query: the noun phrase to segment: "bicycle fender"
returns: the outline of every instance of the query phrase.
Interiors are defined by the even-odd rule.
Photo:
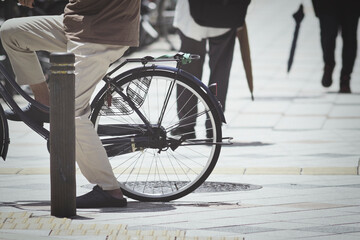
[[[0,104],[0,154],[4,161],[6,160],[6,158],[10,141],[9,136],[9,129],[7,120],[5,116],[5,113],[2,106]]]

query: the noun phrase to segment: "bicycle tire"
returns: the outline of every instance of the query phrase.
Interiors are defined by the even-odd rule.
[[[222,135],[221,126],[221,119],[215,104],[203,89],[185,76],[178,74],[175,69],[171,71],[158,69],[139,68],[114,81],[117,89],[105,87],[100,91],[92,104],[93,109],[90,118],[97,130],[101,140],[108,143],[103,143],[107,150],[110,162],[121,186],[123,193],[129,197],[141,201],[171,201],[182,197],[192,192],[202,184],[211,173],[217,162],[220,152]],[[124,144],[112,142],[115,135],[113,125],[120,123],[124,124],[116,126],[131,126],[132,130],[128,134],[144,134],[144,123],[134,109],[129,106],[119,94],[119,90],[129,96],[129,86],[133,88],[134,84],[145,79],[151,82],[145,95],[141,89],[139,95],[143,94],[143,101],[135,104],[138,109],[152,125],[158,124],[159,118],[166,96],[166,90],[170,90],[170,85],[176,83],[170,95],[167,107],[163,117],[162,125],[158,129],[166,131],[166,141],[174,141],[181,139],[181,144],[174,150],[170,148],[160,150],[155,148],[134,149],[134,144],[130,142]],[[176,93],[179,85],[196,97],[198,112],[194,115],[183,117],[180,122],[178,112],[184,106],[177,106],[178,98],[182,96],[183,92]],[[191,130],[195,132],[176,133],[185,120],[196,117],[196,126]],[[110,126],[110,130],[106,132],[101,130]],[[109,90],[111,94],[111,105],[109,105]],[[121,154],[121,151],[129,152],[129,148],[131,153]],[[138,97],[132,97],[135,103]],[[210,132],[210,137],[206,136]]]

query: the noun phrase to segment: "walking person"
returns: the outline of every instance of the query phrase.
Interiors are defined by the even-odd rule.
[[[2,43],[10,59],[17,81],[21,85],[29,84],[33,92],[35,100],[45,105],[49,105],[49,90],[35,52],[41,50],[51,52],[69,52],[75,54],[75,118],[76,140],[76,160],[82,173],[90,183],[96,184],[92,191],[76,199],[77,208],[120,207],[126,206],[127,202],[123,195],[118,182],[113,172],[105,150],[91,122],[88,118],[90,113],[90,98],[97,84],[106,73],[110,64],[122,56],[129,46],[138,46],[139,32],[140,0],[70,0],[66,6],[63,15],[55,16],[40,16],[10,19],[1,26],[1,37]],[[49,115],[29,105],[24,111],[30,117],[35,119],[41,124],[49,121]],[[7,111],[7,118],[11,120],[20,121],[20,117],[11,111]],[[32,8],[35,0],[19,0],[19,4]]]
[[[191,64],[185,65],[181,68],[202,80],[203,69],[207,51],[207,43],[209,47],[208,53],[209,59],[210,75],[208,85],[217,84],[217,97],[224,112],[226,105],[226,98],[228,89],[230,73],[233,59],[233,55],[236,36],[237,22],[233,17],[231,20],[231,26],[225,27],[215,27],[201,25],[194,19],[191,13],[191,0],[182,0],[177,2],[173,25],[178,31],[181,41],[180,52],[196,54],[200,56],[200,60],[195,61]],[[179,98],[178,103],[178,116],[182,125],[171,133],[182,135],[187,138],[194,138],[193,130],[195,126],[196,118],[188,116],[196,116],[197,109],[196,107],[197,101],[196,97],[190,97],[189,93],[183,92],[182,86],[177,86],[177,93]],[[213,14],[204,12],[205,25],[207,25],[206,20],[213,17]],[[196,9],[201,8],[198,2],[192,1],[196,5]],[[209,130],[206,137],[211,138],[211,133]],[[205,4],[209,4],[205,1],[201,1]],[[248,5],[250,1],[245,1]],[[218,24],[223,24],[219,20]]]
[[[324,87],[330,87],[333,81],[332,76],[335,65],[335,58],[334,54],[336,41],[340,29],[343,42],[342,55],[342,66],[340,76],[340,86],[339,93],[351,93],[350,81],[356,57],[357,49],[357,30],[360,13],[360,0],[349,0],[345,1],[339,0],[312,0],[313,6],[320,23],[320,31],[322,51],[323,52],[324,70],[321,82]]]

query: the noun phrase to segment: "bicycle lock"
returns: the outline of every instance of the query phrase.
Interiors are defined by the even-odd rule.
[[[71,53],[54,53],[50,54],[51,72],[49,84],[50,86],[50,170],[51,192],[51,215],[58,217],[70,217],[76,215],[76,187],[75,164],[75,78],[74,69],[75,56]]]

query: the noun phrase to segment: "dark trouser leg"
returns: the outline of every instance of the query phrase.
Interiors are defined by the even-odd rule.
[[[320,14],[319,18],[320,22],[321,36],[321,43],[324,63],[325,63],[323,76],[321,81],[323,86],[327,87],[331,86],[332,82],[332,75],[335,64],[335,59],[334,54],[339,25],[337,17],[335,16]]]
[[[187,128],[193,128],[196,122],[197,106],[197,98],[188,91],[187,91],[182,87],[178,85],[177,88],[177,95],[178,99],[177,103],[178,115],[182,127]],[[181,46],[180,51],[186,53],[196,54],[200,55],[200,60],[194,61],[190,64],[183,65],[182,69],[192,74],[201,80],[202,75],[204,60],[206,52],[206,40],[200,41],[200,42],[187,37],[179,31],[181,42]]]
[[[341,17],[341,27],[343,43],[342,56],[342,66],[341,75],[349,75],[352,73],[356,57],[357,47],[357,29],[359,17],[355,14],[349,14],[345,15]]]
[[[323,54],[323,58],[325,65],[332,67],[336,66],[335,65],[334,50],[335,52],[336,39],[338,32],[339,27],[339,23],[337,17],[323,14],[322,13],[319,17],[320,22],[321,36],[321,43]]]
[[[234,48],[236,36],[236,31],[234,29],[218,37],[210,38],[209,41],[209,58],[210,74],[209,85],[217,82],[217,97],[222,105],[224,112],[225,110],[225,105],[228,87],[230,73],[233,57]]]
[[[342,15],[340,21],[341,25],[342,37],[343,41],[342,58],[342,66],[340,78],[340,88],[339,93],[351,93],[350,82],[351,74],[353,70],[354,64],[356,58],[357,46],[357,29],[359,16],[353,11],[348,11]]]
[[[236,36],[236,30],[234,29],[220,36],[209,39],[209,58],[210,74],[209,85],[216,83],[217,85],[217,98],[220,102],[222,106],[223,111],[225,111],[225,107],[226,99],[228,88],[230,72],[233,58],[233,54]],[[209,119],[206,120],[207,135],[208,139],[213,137],[211,129],[211,125]]]

